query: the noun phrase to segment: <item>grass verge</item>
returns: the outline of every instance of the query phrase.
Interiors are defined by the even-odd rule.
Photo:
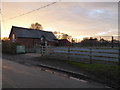
[[[47,61],[48,59],[52,61],[50,62],[54,61],[52,62],[56,61],[60,62],[58,61],[63,62],[69,64],[72,66],[72,65],[83,71],[89,72],[88,73],[93,75],[102,79],[107,79],[115,81],[118,81],[119,76],[120,66],[113,64],[114,65],[110,64],[101,64],[97,63],[89,64],[82,62],[78,62],[67,60],[63,60],[56,58],[48,58],[47,56]]]
[[[103,77],[117,80],[119,76],[119,73],[118,73],[120,69],[120,66],[116,65],[102,64],[87,64],[79,62],[69,61],[64,61],[67,63],[71,64],[80,68],[85,71],[92,73],[94,75],[100,76]]]
[[[83,71],[87,73],[84,73],[91,76],[92,75],[95,80],[96,78],[96,80],[101,82],[106,83],[113,87],[118,87],[119,83],[118,83],[120,79],[119,76],[120,72],[119,74],[120,68],[120,66],[113,64],[102,64],[96,63],[90,64],[82,62],[78,62],[67,60],[63,60],[56,58],[48,58],[47,56],[47,60],[51,60],[49,61],[53,62],[51,61],[55,62],[53,61],[63,62],[68,64],[72,67],[73,66],[77,67],[77,68],[81,70],[79,71]]]

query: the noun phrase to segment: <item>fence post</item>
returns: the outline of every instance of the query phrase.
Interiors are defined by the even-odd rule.
[[[70,58],[70,46],[68,46],[68,61]]]
[[[89,53],[90,57],[90,64],[92,64],[92,46],[90,49],[90,55]]]
[[[118,63],[119,61],[118,65],[120,66],[120,41],[118,43],[118,48],[119,52],[117,53],[119,53],[118,58]],[[120,40],[120,39],[118,35],[118,40]]]
[[[43,46],[41,46],[41,55],[43,55]]]

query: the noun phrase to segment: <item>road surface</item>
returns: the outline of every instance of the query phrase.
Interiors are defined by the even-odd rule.
[[[83,80],[77,80],[73,78],[69,78],[66,76],[59,73],[54,74],[49,71],[43,71],[39,68],[41,67],[29,66],[23,65],[15,62],[3,59],[2,70],[3,70],[2,77],[3,81],[2,82],[2,87],[5,88],[106,88],[106,86],[102,85],[102,84],[91,81]]]

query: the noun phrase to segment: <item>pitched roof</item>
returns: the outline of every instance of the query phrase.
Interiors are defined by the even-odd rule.
[[[45,40],[52,41],[56,39],[55,35],[51,32],[40,30],[31,29],[20,27],[12,26],[12,27],[9,37],[10,37],[13,32],[16,36],[16,37],[25,38],[41,38],[43,36],[47,39]]]

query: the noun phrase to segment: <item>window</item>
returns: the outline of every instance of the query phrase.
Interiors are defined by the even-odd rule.
[[[16,39],[15,34],[12,34],[12,42],[15,42]]]

